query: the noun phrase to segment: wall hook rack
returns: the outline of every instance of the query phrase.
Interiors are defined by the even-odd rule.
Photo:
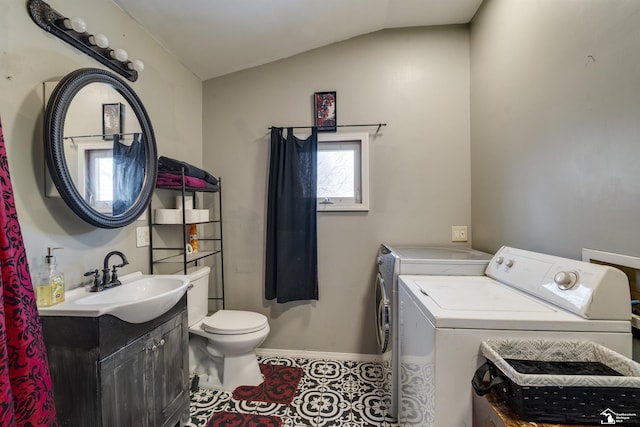
[[[132,82],[136,81],[138,77],[138,71],[141,71],[144,66],[141,61],[129,61],[126,56],[126,52],[119,49],[115,50],[107,46],[105,47],[98,46],[97,36],[84,31],[84,28],[69,28],[69,19],[59,13],[42,0],[28,0],[27,7],[32,20],[43,29],[90,56]]]

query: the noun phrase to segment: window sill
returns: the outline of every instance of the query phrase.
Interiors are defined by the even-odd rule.
[[[356,205],[327,205],[317,206],[317,213],[326,212],[369,212],[369,205],[358,204]]]

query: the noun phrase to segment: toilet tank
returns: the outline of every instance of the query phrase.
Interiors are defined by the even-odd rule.
[[[187,294],[188,320],[189,327],[207,316],[208,312],[208,293],[210,269],[207,265],[202,267],[190,267],[187,271],[192,286],[189,287]]]

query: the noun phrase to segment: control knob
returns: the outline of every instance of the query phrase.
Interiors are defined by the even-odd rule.
[[[508,268],[512,267],[514,263],[513,259],[509,259],[505,261],[506,268],[507,266]]]
[[[504,258],[500,256],[500,258],[499,256],[496,260],[496,263],[500,265],[501,264],[504,262]]]
[[[567,290],[572,288],[577,282],[578,277],[577,272],[572,272],[562,271],[557,273],[554,277],[554,281],[560,290]]]

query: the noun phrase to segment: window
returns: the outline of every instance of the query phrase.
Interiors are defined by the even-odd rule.
[[[368,180],[368,148],[369,138],[367,133],[333,134],[319,134],[318,138],[317,175],[317,187],[318,211],[368,211],[369,207]]]
[[[89,205],[101,213],[111,213],[113,202],[113,149],[111,143],[107,144],[103,141],[97,142],[81,142],[75,143],[71,146],[77,151],[77,178],[73,180],[77,185],[78,191]],[[106,144],[108,148],[104,148]]]
[[[85,151],[86,163],[86,175],[85,198],[92,207],[102,212],[111,212],[114,191],[113,186],[113,149],[93,149]]]

